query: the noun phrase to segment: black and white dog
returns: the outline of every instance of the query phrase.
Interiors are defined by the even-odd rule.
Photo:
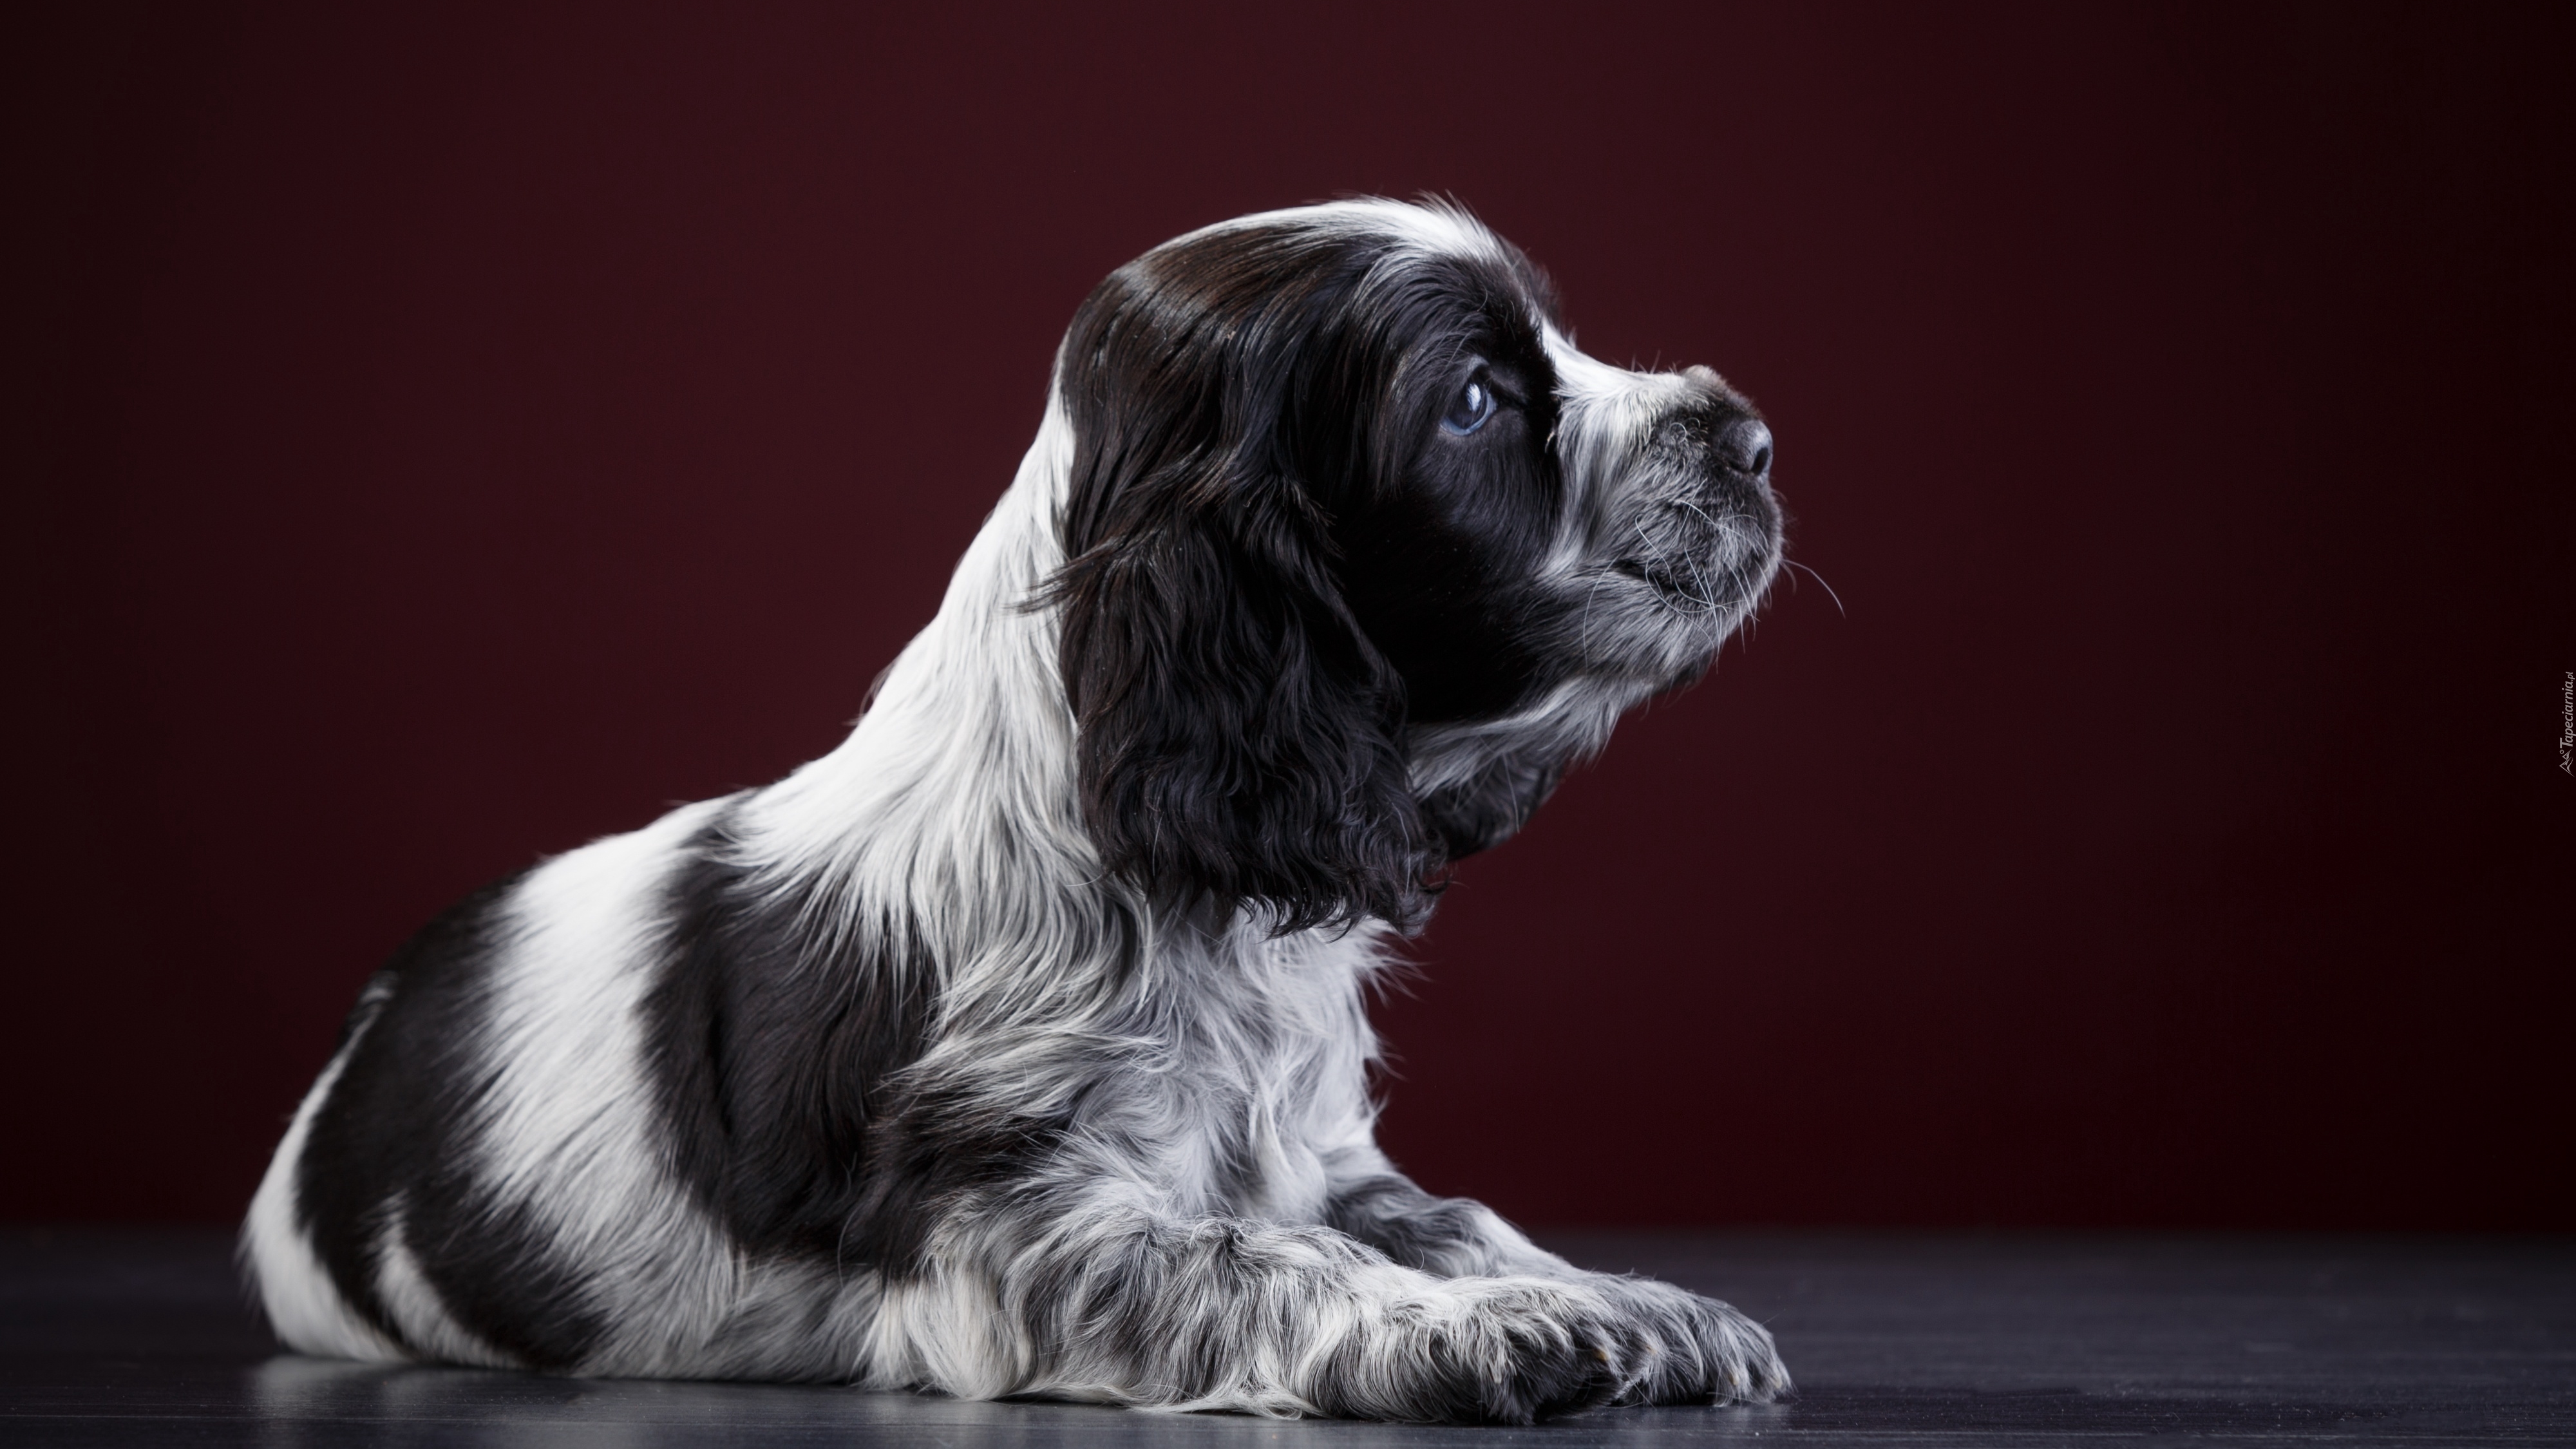
[[[1396,935],[1424,919],[1446,864],[1508,836],[1631,704],[1698,675],[1769,584],[1781,546],[1766,428],[1714,372],[1625,372],[1582,355],[1556,327],[1546,283],[1516,251],[1453,209],[1366,200],[1253,216],[1180,237],[1114,273],[1084,302],[1061,346],[1044,420],[1014,482],[960,564],[935,621],[903,652],[845,745],[772,786],[693,806],[534,866],[436,919],[368,984],[250,1208],[244,1250],[277,1335],[306,1353],[519,1367],[571,1374],[811,1380],[1281,1414],[1516,1422],[1597,1403],[1769,1399],[1788,1384],[1766,1331],[1727,1306],[1651,1280],[1578,1272],[1474,1202],[1427,1196],[1374,1145],[1365,991]]]

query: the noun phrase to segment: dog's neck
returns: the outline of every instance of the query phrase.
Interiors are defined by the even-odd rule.
[[[1063,560],[1058,528],[1071,452],[1070,427],[1052,395],[1045,418],[1013,481],[959,564],[937,614],[881,677],[865,713],[841,747],[742,802],[736,827],[748,860],[776,880],[845,911],[887,919],[851,922],[871,931],[888,923],[948,942],[969,941],[1054,915],[1069,903],[1029,898],[1084,882],[1098,892],[1100,869],[1081,822],[1074,767],[1074,724],[1056,668],[1056,618],[1028,603]],[[924,917],[965,908],[987,919],[936,922]]]
[[[885,960],[921,960],[943,980],[951,1010],[1074,1019],[1108,1004],[1101,994],[1150,1003],[1207,1002],[1199,993],[1152,986],[1176,972],[1223,994],[1239,1014],[1344,1040],[1365,1056],[1369,1042],[1356,991],[1384,963],[1382,923],[1279,935],[1258,911],[1161,920],[1138,893],[1105,872],[1082,821],[1074,757],[1075,724],[1058,671],[1056,616],[1029,603],[1063,563],[1059,525],[1072,449],[1063,411],[1053,404],[1015,479],[961,561],[937,615],[886,671],[865,714],[840,748],[736,804],[731,826],[743,858],[774,888],[818,915],[809,926]]]

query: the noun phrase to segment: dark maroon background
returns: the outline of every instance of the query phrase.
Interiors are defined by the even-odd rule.
[[[1424,1180],[1536,1221],[2576,1227],[2568,974],[2576,944],[2576,784],[2557,770],[2561,671],[2576,669],[2568,12],[2200,8],[1243,7],[873,22],[842,5],[651,14],[599,7],[96,8],[9,38],[17,161],[10,447],[15,747],[0,1217],[228,1218],[366,971],[419,920],[483,879],[828,750],[939,588],[1032,433],[1057,331],[1099,275],[1168,235],[1233,213],[1352,192],[1453,192],[1554,271],[1587,348],[1614,361],[1713,362],[1770,412],[1797,555],[1833,586],[1801,577],[1708,684],[1635,720],[1519,841],[1467,869],[1384,1022],[1397,1059],[1385,1137]]]

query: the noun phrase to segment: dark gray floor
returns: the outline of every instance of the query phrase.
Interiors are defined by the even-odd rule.
[[[964,1403],[922,1396],[750,1385],[577,1381],[459,1370],[369,1368],[277,1355],[238,1299],[220,1234],[10,1230],[0,1234],[0,1445],[718,1446],[744,1444],[1316,1446],[1682,1444],[2052,1445],[2077,1443],[2576,1445],[2576,1241],[1815,1235],[1588,1236],[1553,1243],[1592,1267],[1643,1269],[1728,1298],[1773,1325],[1802,1391],[1796,1403],[1758,1409],[1605,1411],[1527,1430],[1427,1429],[1204,1416],[1167,1417],[1075,1406]]]

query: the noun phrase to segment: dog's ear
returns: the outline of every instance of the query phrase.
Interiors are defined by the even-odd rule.
[[[1263,908],[1279,930],[1377,917],[1409,927],[1425,916],[1442,855],[1411,794],[1404,748],[1402,683],[1353,621],[1332,570],[1327,517],[1295,470],[1279,425],[1297,389],[1294,328],[1272,328],[1283,340],[1266,356],[1243,340],[1252,327],[1208,325],[1215,302],[1129,268],[1102,285],[1078,316],[1059,364],[1058,385],[1074,437],[1064,530],[1068,561],[1046,594],[1060,612],[1060,671],[1077,723],[1078,779],[1087,825],[1106,866],[1167,907]]]

